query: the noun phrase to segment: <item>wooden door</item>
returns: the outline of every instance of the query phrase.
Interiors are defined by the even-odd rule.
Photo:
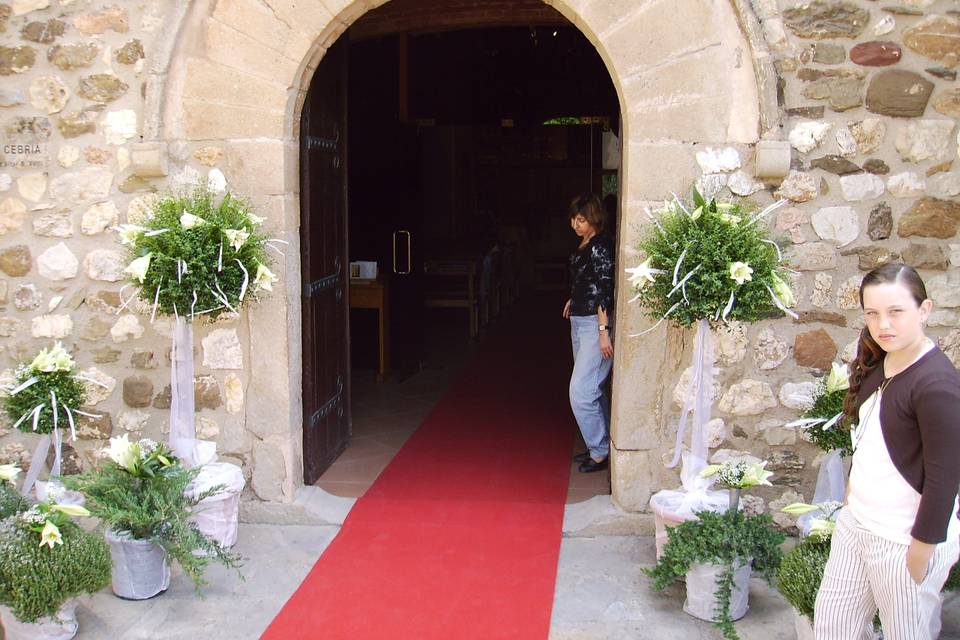
[[[303,463],[305,484],[313,484],[346,447],[350,437],[350,393],[347,282],[347,175],[346,112],[347,44],[342,37],[324,56],[309,89],[302,112],[300,137],[302,320]]]

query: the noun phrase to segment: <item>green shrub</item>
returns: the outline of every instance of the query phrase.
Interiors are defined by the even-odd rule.
[[[718,580],[716,626],[722,630],[725,639],[737,640],[738,636],[729,615],[729,605],[733,586],[734,560],[752,558],[753,569],[771,583],[780,564],[781,554],[780,546],[784,540],[784,535],[775,530],[769,514],[746,515],[736,511],[726,511],[722,513],[702,512],[697,513],[698,520],[688,521],[667,529],[668,538],[661,557],[655,566],[643,571],[653,579],[653,590],[661,591],[686,574],[693,565],[703,563],[724,565],[727,569]]]
[[[22,512],[29,508],[29,503],[19,492],[13,485],[5,482],[0,482],[0,519],[4,519],[8,517]]]
[[[844,425],[844,420],[842,419],[827,429],[823,430],[823,424],[816,424],[803,428],[813,443],[825,451],[840,449],[843,456],[852,456],[852,445],[851,432]],[[829,420],[843,411],[843,402],[847,393],[847,389],[838,389],[827,392],[825,379],[821,379],[817,384],[813,406],[802,414],[804,418],[819,418],[825,420]]]
[[[777,573],[777,588],[787,601],[801,614],[807,617],[812,623],[816,598],[830,551],[830,539],[811,536],[804,539],[784,555]]]
[[[960,561],[952,567],[952,568],[943,589],[945,591],[956,591],[960,590]]]
[[[107,545],[100,535],[86,532],[72,521],[61,522],[59,528],[63,543],[51,547],[38,545],[40,536],[29,528],[17,517],[9,517],[0,522],[0,603],[10,608],[15,616],[23,622],[33,622],[41,618],[55,616],[64,602],[70,598],[99,591],[111,582],[111,561]]]

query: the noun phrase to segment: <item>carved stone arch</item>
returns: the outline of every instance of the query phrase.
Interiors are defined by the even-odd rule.
[[[179,0],[169,9],[169,40],[153,63],[147,86],[144,139],[166,144],[174,173],[196,163],[194,151],[212,145],[225,151],[222,168],[230,184],[253,199],[265,211],[274,231],[291,242],[281,268],[284,289],[277,288],[271,303],[245,312],[249,373],[246,393],[258,400],[245,406],[245,429],[255,437],[253,485],[260,498],[290,502],[301,481],[300,370],[300,280],[297,236],[299,221],[298,148],[299,113],[308,85],[327,48],[358,18],[385,2],[381,0]],[[600,53],[618,94],[622,112],[621,220],[620,263],[629,262],[645,204],[686,189],[700,174],[695,155],[702,145],[733,145],[746,157],[750,145],[777,129],[776,92],[771,93],[772,67],[755,18],[744,0],[545,0],[584,34]],[[615,501],[629,509],[644,510],[651,491],[677,482],[660,470],[660,456],[672,443],[664,441],[661,406],[664,381],[676,367],[678,343],[661,328],[633,341],[626,336],[649,325],[638,309],[622,304],[617,311],[618,332],[613,428],[613,488]],[[617,292],[622,300],[630,298],[624,281]]]

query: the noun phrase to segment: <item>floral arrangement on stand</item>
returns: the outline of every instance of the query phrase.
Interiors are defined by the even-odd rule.
[[[17,490],[14,483],[21,470],[13,464],[4,464],[0,466],[0,520],[24,511],[30,506],[26,499]]]
[[[746,613],[749,589],[748,582],[752,571],[758,571],[771,585],[781,560],[780,546],[785,538],[775,527],[769,514],[745,514],[739,511],[739,492],[759,485],[768,485],[773,474],[765,469],[766,462],[750,463],[739,461],[728,461],[721,465],[713,465],[703,470],[704,477],[715,477],[718,482],[732,489],[729,508],[723,512],[703,511],[696,513],[697,519],[684,522],[668,529],[668,540],[656,565],[643,571],[653,578],[653,590],[661,591],[681,577],[686,577],[687,599],[683,609],[696,617],[713,621],[727,640],[739,639],[733,622]]]
[[[163,551],[166,557],[178,563],[198,589],[205,584],[204,571],[213,559],[230,568],[239,568],[240,557],[226,550],[198,530],[190,520],[193,507],[201,500],[219,493],[223,487],[213,486],[190,498],[185,490],[199,472],[199,468],[186,469],[165,445],[146,439],[131,443],[125,435],[111,439],[109,448],[105,452],[107,458],[95,469],[86,473],[65,478],[66,487],[81,492],[87,499],[91,514],[106,524],[112,553],[116,547],[112,544],[119,537],[151,543]],[[122,553],[114,553],[114,574],[125,561]],[[115,579],[114,591],[121,595]]]
[[[82,506],[48,500],[37,504],[0,522],[0,604],[7,609],[3,611],[3,622],[8,640],[73,637],[77,627],[72,599],[79,595],[97,592],[109,583],[111,566],[109,552],[101,536],[86,531],[73,521],[71,517],[89,516],[89,512]]]
[[[705,425],[710,419],[709,389],[713,386],[713,351],[710,327],[734,320],[749,322],[781,313],[796,316],[790,309],[796,303],[780,248],[769,236],[765,219],[787,202],[781,200],[761,210],[742,200],[726,202],[703,198],[694,188],[691,201],[686,203],[675,195],[656,212],[645,211],[651,223],[637,246],[644,259],[638,266],[625,269],[636,295],[629,302],[638,302],[657,323],[632,337],[640,336],[667,322],[680,327],[697,326],[693,360],[693,371],[680,417],[672,459],[666,467],[675,468],[682,460],[680,490],[662,490],[651,498],[651,509],[665,521],[678,522],[691,519],[703,511],[723,511],[732,499],[721,491],[707,491],[711,481],[700,474],[707,466],[708,450]],[[688,419],[692,423],[688,450],[684,451]]]
[[[118,228],[120,242],[128,247],[130,261],[125,270],[131,280],[121,291],[121,297],[127,286],[135,286],[138,292],[121,301],[121,311],[137,296],[151,308],[151,322],[157,313],[174,315],[175,321],[171,370],[170,444],[185,465],[193,466],[212,462],[216,457],[214,444],[196,440],[192,320],[225,312],[236,313],[262,291],[271,291],[278,277],[271,271],[267,248],[282,253],[275,245],[284,241],[269,238],[262,232],[263,218],[255,214],[251,202],[227,192],[220,196],[205,186],[196,186],[191,191],[163,196],[153,204],[150,216],[140,224],[126,224]]]
[[[683,327],[705,320],[716,323],[729,320],[754,321],[768,316],[777,309],[788,315],[796,315],[788,309],[796,303],[788,283],[787,269],[781,265],[782,255],[777,244],[770,239],[762,220],[786,202],[780,201],[758,212],[747,203],[707,201],[694,189],[692,204],[686,205],[676,196],[654,214],[646,212],[653,225],[638,247],[647,257],[639,266],[626,269],[637,295],[630,302],[638,301],[658,323],[667,319]]]
[[[4,411],[13,423],[14,427],[25,433],[33,433],[42,436],[34,458],[35,462],[28,471],[21,491],[25,496],[35,483],[50,446],[54,447],[55,457],[50,476],[57,476],[60,472],[62,438],[61,429],[69,429],[71,439],[76,440],[76,415],[99,417],[79,409],[87,403],[84,381],[100,383],[75,372],[76,363],[58,340],[51,348],[41,350],[29,364],[21,364],[16,368],[14,382],[4,389],[5,393],[2,399]]]
[[[802,419],[792,422],[788,426],[801,426],[810,440],[824,451],[840,450],[842,456],[847,457],[852,455],[852,444],[851,435],[843,419],[843,403],[849,387],[849,372],[846,364],[833,363],[829,374],[818,381],[814,394],[812,406],[802,414]]]

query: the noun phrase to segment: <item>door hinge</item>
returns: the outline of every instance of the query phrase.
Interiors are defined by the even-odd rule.
[[[336,273],[328,275],[304,285],[303,293],[304,297],[309,298],[327,289],[331,289],[338,285],[340,275],[339,270]]]
[[[339,133],[336,138],[325,138],[314,136],[307,136],[307,148],[310,150],[315,150],[331,152],[336,152],[338,148],[339,138]]]
[[[311,415],[309,423],[310,428],[314,428],[324,418],[336,411],[338,415],[343,416],[342,396],[343,384],[342,376],[338,376],[337,381],[337,391],[329,398]]]

